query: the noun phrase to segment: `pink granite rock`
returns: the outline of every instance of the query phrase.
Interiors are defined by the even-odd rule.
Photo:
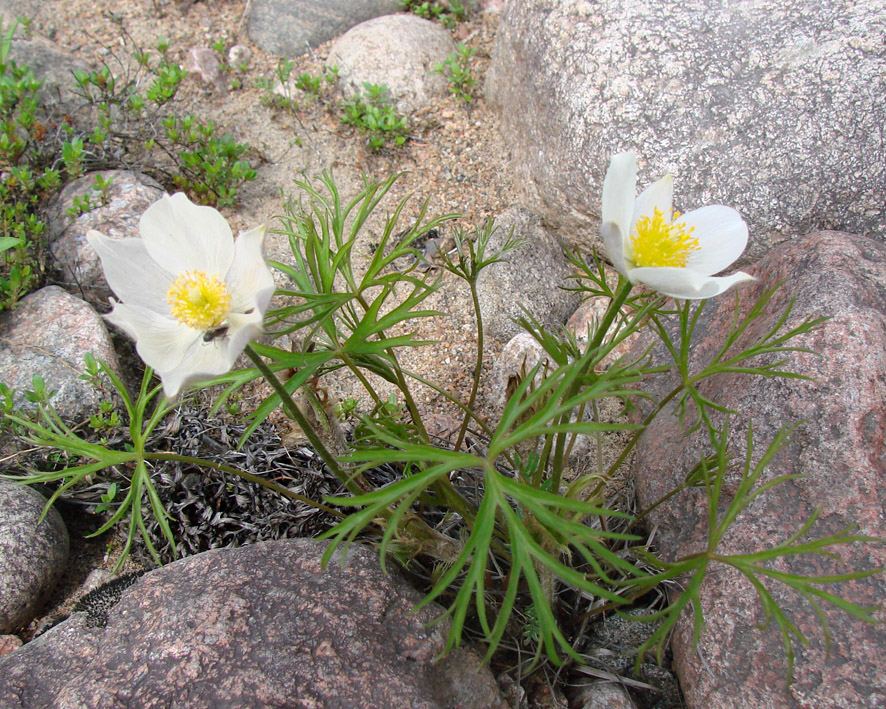
[[[822,515],[807,539],[828,535],[857,522],[861,534],[886,538],[886,448],[886,245],[872,239],[835,232],[817,232],[777,248],[747,271],[760,278],[740,291],[741,313],[746,313],[762,291],[784,281],[763,316],[752,324],[742,342],[746,343],[770,329],[793,297],[797,302],[785,326],[795,326],[806,318],[831,317],[822,327],[791,342],[816,353],[789,353],[787,368],[812,377],[814,381],[725,374],[701,384],[702,395],[742,413],[731,420],[730,444],[736,459],[743,460],[746,430],[752,421],[757,454],[761,453],[783,425],[804,422],[764,474],[764,479],[798,473],[806,476],[775,487],[748,507],[732,527],[721,547],[727,554],[761,550],[787,539],[819,508]],[[672,639],[675,663],[690,708],[881,707],[886,696],[886,627],[866,624],[824,604],[833,642],[828,655],[818,620],[808,604],[776,583],[767,586],[812,644],[809,648],[798,644],[794,682],[786,684],[787,665],[778,628],[756,629],[765,620],[752,586],[735,572],[709,573],[701,597],[707,626],[696,652],[692,652],[692,619],[683,616]],[[642,507],[650,504],[680,482],[704,450],[705,432],[684,438],[673,408],[667,409],[651,424],[638,447],[633,470]],[[699,492],[685,493],[654,512],[649,523],[657,528],[657,546],[673,559],[699,550],[706,540],[705,497]],[[886,567],[886,544],[856,544],[839,550],[844,564],[824,557],[794,559],[778,567],[789,572],[816,575]],[[698,325],[693,360],[706,364],[722,343],[733,316],[734,299],[728,296],[707,303]],[[831,585],[826,589],[863,606],[881,605],[886,599],[886,577],[881,574],[866,579]],[[651,392],[660,398],[675,385],[673,380],[655,383]]]
[[[6,655],[21,647],[22,642],[16,635],[0,635],[0,656]]]
[[[336,558],[323,571],[319,562],[327,543],[305,539],[291,539],[207,552],[175,562],[140,578],[109,611],[105,627],[89,627],[79,613],[8,656],[0,658],[0,706],[157,707],[449,707],[506,708],[487,668],[478,669],[479,657],[464,648],[439,661],[435,660],[443,647],[445,626],[426,627],[440,608],[412,612],[421,595],[397,573],[383,573],[375,551],[357,544],[351,547],[344,569]]]
[[[120,376],[117,357],[104,323],[92,307],[57,286],[48,286],[30,294],[20,301],[14,310],[0,314],[0,380],[16,391],[15,402],[17,406],[29,407],[24,393],[31,388],[33,375],[42,375],[47,389],[53,391],[50,402],[61,417],[69,421],[83,421],[95,412],[102,401],[112,397],[107,393],[102,393],[80,377],[84,372],[84,354],[91,352],[97,360],[103,360]]]

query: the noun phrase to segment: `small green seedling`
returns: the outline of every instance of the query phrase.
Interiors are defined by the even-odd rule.
[[[437,63],[432,73],[438,73],[449,80],[449,89],[456,99],[469,104],[473,99],[473,92],[476,81],[471,71],[470,62],[476,52],[476,48],[459,43],[455,52],[451,53],[445,61]]]

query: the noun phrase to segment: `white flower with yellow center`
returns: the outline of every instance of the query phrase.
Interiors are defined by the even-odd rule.
[[[261,332],[264,314],[274,291],[274,280],[262,254],[264,226],[240,234],[236,241],[226,220],[213,208],[193,204],[183,193],[164,197],[146,210],[139,223],[141,238],[111,239],[96,231],[90,231],[86,238],[100,256],[108,284],[122,302],[111,301],[114,309],[105,317],[135,340],[139,356],[161,376],[165,394],[172,399],[190,382],[228,372],[246,345]]]
[[[603,185],[601,230],[607,254],[615,269],[634,283],[641,283],[668,296],[684,299],[702,299],[718,295],[736,284],[755,279],[742,271],[726,277],[713,276],[734,262],[744,251],[748,238],[748,227],[735,209],[720,205],[707,206],[684,214],[673,211],[673,177],[667,175],[648,187],[635,200],[637,175],[636,156],[632,153],[623,153],[612,157]]]

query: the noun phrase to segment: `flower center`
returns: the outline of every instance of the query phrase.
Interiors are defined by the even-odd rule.
[[[220,324],[230,311],[231,297],[225,285],[216,275],[210,276],[201,271],[185,271],[173,282],[166,296],[173,316],[180,322],[194,329],[205,330]]]
[[[694,227],[687,229],[685,222],[677,222],[680,212],[673,212],[673,216],[668,220],[658,208],[654,208],[654,213],[652,217],[647,216],[637,221],[631,238],[634,266],[639,267],[686,267],[691,253],[700,250],[698,239],[691,235]]]

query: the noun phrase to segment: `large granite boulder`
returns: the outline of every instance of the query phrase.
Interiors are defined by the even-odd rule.
[[[770,464],[760,482],[787,475],[803,475],[767,490],[739,516],[722,543],[722,553],[746,553],[769,548],[791,537],[818,508],[821,517],[804,540],[823,537],[857,523],[857,533],[886,539],[886,447],[886,245],[872,239],[835,232],[817,232],[778,247],[747,271],[760,279],[740,290],[741,314],[746,314],[761,292],[783,282],[763,315],[754,321],[736,346],[746,345],[774,327],[793,297],[797,301],[784,327],[794,327],[808,318],[830,317],[821,327],[788,343],[810,351],[786,354],[785,368],[807,376],[812,380],[755,377],[739,374],[721,375],[700,384],[701,395],[740,413],[730,419],[730,448],[736,462],[743,462],[748,425],[753,424],[755,463],[782,426],[802,422],[789,444]],[[886,625],[870,626],[822,602],[833,642],[828,653],[817,615],[809,604],[771,579],[767,584],[774,597],[811,644],[808,648],[795,641],[797,655],[794,682],[786,684],[787,666],[781,637],[774,622],[763,631],[755,627],[765,620],[753,587],[738,573],[720,566],[707,574],[701,598],[706,624],[697,653],[692,650],[692,618],[683,616],[671,641],[676,665],[688,706],[697,708],[880,707],[886,694]],[[638,445],[633,468],[641,507],[647,507],[681,482],[707,448],[704,430],[685,438],[676,412],[669,406],[652,422]],[[657,530],[655,543],[673,559],[704,549],[708,520],[703,490],[683,494],[653,512],[648,523]],[[794,557],[777,564],[778,570],[806,575],[823,575],[886,567],[886,543],[858,543],[837,549],[843,563],[823,556]],[[733,319],[735,299],[723,297],[706,305],[698,322],[690,372],[709,361],[721,346]],[[882,573],[860,580],[826,585],[823,590],[840,595],[864,607],[881,606],[886,598],[886,575]],[[674,387],[675,381],[662,377],[649,391],[659,400]],[[723,505],[732,500],[737,472],[724,485]],[[667,361],[659,344],[654,361]]]
[[[336,556],[324,572],[319,562],[327,543],[302,538],[207,552],[171,564],[146,575],[122,593],[115,605],[105,602],[101,613],[76,614],[25,646],[0,659],[0,704],[4,707],[66,706],[91,707],[161,706],[216,707],[450,707],[505,708],[489,671],[479,667],[479,658],[467,649],[458,650],[441,660],[435,660],[443,648],[446,625],[427,627],[440,610],[439,606],[412,613],[421,596],[396,573],[383,573],[375,552],[359,545],[351,546],[344,569]]]
[[[68,560],[69,538],[65,525],[55,508],[51,508],[45,518],[38,522],[46,501],[37,490],[0,478],[0,634],[16,631],[27,625],[36,615],[60,579]]]
[[[530,207],[570,245],[597,240],[601,187],[610,155],[630,149],[641,155],[640,183],[645,185],[669,171],[677,178],[676,206],[683,211],[717,202],[737,208],[749,222],[753,239],[744,260],[755,260],[776,242],[822,228],[886,237],[886,136],[881,129],[886,122],[886,43],[886,18],[880,0],[752,0],[683,3],[570,0],[527,0],[508,4],[502,16],[486,86],[486,98],[499,109],[503,133],[511,143],[516,183],[525,188]]]
[[[250,3],[247,29],[250,39],[265,52],[289,57],[302,55],[364,21],[383,15],[397,12],[400,8],[398,0],[254,0]]]

